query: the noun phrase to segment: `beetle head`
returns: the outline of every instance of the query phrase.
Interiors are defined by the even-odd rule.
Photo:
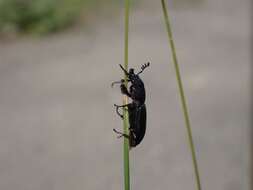
[[[131,68],[129,70],[129,76],[128,74],[129,78],[131,78],[135,75],[134,70],[135,69]]]
[[[120,65],[121,68],[130,80],[134,80],[134,79],[136,76],[135,72],[134,74],[134,69],[132,68],[129,69],[129,71],[128,73],[122,65]]]

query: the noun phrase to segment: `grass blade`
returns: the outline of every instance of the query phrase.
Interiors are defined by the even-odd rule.
[[[179,65],[177,59],[175,47],[173,39],[172,32],[169,20],[168,12],[166,7],[165,0],[161,0],[162,6],[165,22],[166,27],[168,35],[169,43],[169,44],[171,48],[173,61],[176,73],[176,76],[179,90],[182,106],[184,116],[186,125],[189,143],[190,148],[191,152],[194,169],[196,182],[197,186],[197,190],[201,190],[201,184],[199,172],[198,167],[193,139],[192,135],[190,122],[188,112],[186,101],[184,93],[183,86],[180,74]]]
[[[125,190],[130,190],[130,180],[129,161],[129,140],[126,138],[124,138],[123,152],[124,160],[124,184]],[[129,26],[129,8],[130,0],[125,0],[125,25],[124,49],[124,64],[125,70],[128,70],[128,44]],[[125,134],[129,134],[129,131],[128,112],[125,108],[123,112],[124,120],[123,122],[124,126],[124,132]],[[124,95],[123,102],[124,105],[128,103],[128,99],[127,96]],[[127,78],[126,74],[125,76],[125,80]],[[125,84],[127,87],[127,82]]]

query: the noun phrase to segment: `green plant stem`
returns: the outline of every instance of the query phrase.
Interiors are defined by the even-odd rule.
[[[125,190],[130,190],[130,180],[129,161],[129,139],[125,138],[124,139],[124,143],[123,148],[124,154],[123,152],[124,160],[124,182]],[[124,66],[127,71],[128,69],[128,43],[129,25],[129,8],[130,0],[125,0],[125,29],[124,48]],[[129,129],[128,115],[128,111],[125,109],[124,109],[123,113],[124,119],[124,123],[123,121],[124,127],[124,132],[125,134],[129,134],[128,128]],[[124,105],[128,103],[128,99],[127,96],[124,96],[123,103]],[[127,77],[125,74],[125,79],[127,79]],[[125,82],[126,87],[127,86],[127,82]]]
[[[161,0],[164,17],[168,35],[169,43],[171,48],[173,61],[176,73],[176,76],[178,84],[179,90],[182,106],[186,126],[188,135],[189,144],[191,152],[193,163],[195,174],[196,181],[198,190],[201,190],[201,185],[199,172],[198,167],[193,139],[192,135],[191,128],[186,101],[184,93],[183,86],[180,74],[180,71],[177,59],[175,47],[173,40],[172,32],[169,20],[168,11],[167,13],[166,5],[164,0]]]

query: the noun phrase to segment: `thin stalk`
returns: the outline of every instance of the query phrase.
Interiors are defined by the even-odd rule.
[[[189,117],[188,112],[186,101],[184,93],[183,86],[180,73],[179,65],[177,59],[175,47],[173,39],[172,32],[169,20],[169,18],[165,2],[164,0],[161,0],[162,6],[165,22],[166,28],[167,30],[169,43],[171,48],[173,61],[176,73],[176,76],[179,90],[182,106],[185,122],[185,123],[187,130],[188,137],[190,150],[191,150],[192,159],[195,173],[195,177],[197,186],[197,190],[201,190],[201,184],[199,172],[198,167],[195,150],[192,134],[191,129],[190,121]]]
[[[129,140],[126,138],[124,138],[123,152],[124,160],[124,184],[125,190],[130,190],[130,180],[129,161]],[[125,0],[125,26],[124,49],[124,64],[125,70],[128,70],[128,43],[129,25],[129,8],[130,0]],[[125,134],[129,134],[129,131],[128,112],[126,109],[122,109],[125,111],[123,111],[124,121],[123,120],[124,128],[124,132]],[[126,95],[125,97],[124,95],[123,102],[124,105],[128,103],[128,99]],[[125,79],[127,79],[127,77],[125,74]],[[127,82],[125,84],[127,87]]]

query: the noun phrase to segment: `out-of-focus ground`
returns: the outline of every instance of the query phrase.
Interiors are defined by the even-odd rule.
[[[113,107],[114,103],[122,103],[119,88],[110,89],[110,83],[123,75],[118,66],[123,61],[123,11],[119,18],[111,22],[101,20],[92,32],[75,31],[40,39],[24,39],[8,42],[0,41],[0,190],[76,190],[123,189],[122,139],[117,139],[111,128],[121,129],[122,124]],[[171,18],[177,51],[189,107],[203,190],[213,189],[218,190],[249,190],[249,160],[250,92],[250,0],[208,0],[197,6],[173,6],[170,11]],[[130,152],[131,172],[131,186],[133,190],[155,189],[194,190],[195,186],[192,164],[181,108],[170,51],[159,1],[149,1],[131,11],[130,39],[129,44],[130,66],[137,68],[146,61],[151,61],[151,67],[144,72],[142,77],[146,84],[148,117],[146,136],[140,146]]]

